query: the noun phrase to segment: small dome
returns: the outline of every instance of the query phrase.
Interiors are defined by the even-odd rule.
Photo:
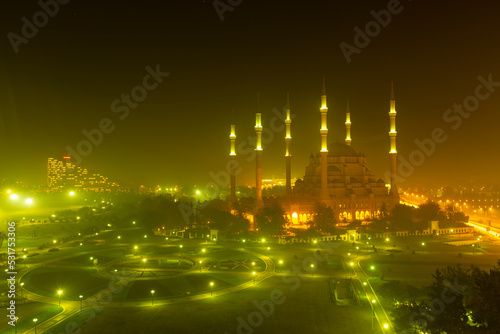
[[[357,157],[361,155],[355,150],[355,149],[348,145],[341,143],[333,143],[335,144],[330,144],[328,147],[328,156],[333,157]]]

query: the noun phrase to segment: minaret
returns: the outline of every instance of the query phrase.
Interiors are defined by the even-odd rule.
[[[264,206],[262,198],[262,169],[261,165],[262,159],[262,143],[261,138],[262,132],[261,117],[260,98],[260,94],[258,94],[258,111],[256,114],[256,123],[255,127],[256,137],[256,149],[255,147],[256,153],[256,209],[258,210]]]
[[[231,124],[230,141],[230,150],[231,166],[230,177],[231,187],[231,191],[229,201],[229,205],[231,209],[236,201],[237,201],[236,196],[236,185],[235,178],[236,160],[235,162],[236,154],[235,143],[236,139],[235,128],[235,124]]]
[[[396,185],[397,163],[396,164],[397,159],[396,138],[397,134],[396,127],[396,119],[395,98],[394,93],[393,82],[391,82],[391,90],[390,109],[389,113],[390,121],[390,129],[389,133],[390,141],[390,152],[389,152],[391,160],[390,171],[391,169],[391,178],[390,180],[391,184],[390,193],[394,196],[398,196],[398,193]]]
[[[350,114],[349,101],[347,98],[346,120],[345,124],[346,128],[346,135],[345,144],[349,146],[351,145],[351,127]]]
[[[321,126],[320,130],[321,138],[321,152],[320,150],[321,158],[321,199],[326,205],[329,200],[328,186],[327,177],[327,163],[328,151],[327,136],[328,132],[327,125],[327,114],[328,110],[326,93],[325,80],[323,76],[323,89],[321,99],[321,106],[320,110],[321,116]]]
[[[291,183],[291,163],[290,144],[292,139],[291,136],[291,127],[290,108],[289,95],[287,92],[287,100],[286,117],[285,121],[286,127],[285,141],[286,145],[285,157],[286,161],[286,194],[290,196],[292,192]]]

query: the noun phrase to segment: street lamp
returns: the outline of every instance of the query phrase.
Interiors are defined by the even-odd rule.
[[[83,295],[79,295],[80,301],[80,307],[81,305],[80,310],[82,310],[83,306]]]
[[[256,282],[256,280],[255,282],[256,276],[256,272],[255,271],[251,274],[253,275],[253,280],[255,286]]]
[[[213,287],[214,283],[212,282],[210,282],[211,294],[211,298],[213,295]]]
[[[147,260],[144,258],[143,257],[143,262],[144,266],[143,267],[143,271],[145,271],[146,263]]]
[[[314,270],[313,272],[314,268],[314,264],[312,264],[310,265],[311,269],[311,275],[313,278]]]
[[[370,303],[372,310],[372,320],[371,318],[372,322],[371,320],[372,327],[372,331],[373,333],[374,325],[374,318],[375,316],[373,303],[374,305],[376,302],[374,298],[371,302],[371,305]]]
[[[93,257],[90,257],[91,263],[91,268],[93,265]]]
[[[154,304],[154,296],[155,290],[151,290],[152,303],[152,307]]]
[[[60,290],[56,293],[58,293],[59,299],[59,306],[61,306],[61,298],[62,290]]]
[[[21,299],[23,299],[23,288],[22,287],[24,286],[24,282],[22,282],[21,284],[20,282],[21,290],[20,288],[21,292]]]
[[[36,334],[37,330],[36,331],[37,325],[37,323],[38,319],[36,318],[34,318],[33,321],[35,324],[35,334]]]
[[[200,267],[200,272],[202,272],[202,262],[200,259],[199,263]]]

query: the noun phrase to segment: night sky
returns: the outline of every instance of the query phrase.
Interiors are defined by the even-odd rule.
[[[391,1],[276,1],[246,0],[224,13],[222,22],[211,1],[172,0],[164,1],[71,1],[59,7],[59,11],[15,52],[7,34],[22,35],[23,16],[33,23],[33,15],[42,10],[37,1],[2,1],[0,23],[0,178],[45,183],[47,158],[66,155],[68,145],[74,148],[85,138],[81,131],[97,128],[103,119],[110,118],[112,128],[82,161],[81,166],[108,176],[125,185],[161,185],[204,184],[211,180],[209,174],[225,170],[229,152],[229,131],[234,112],[238,145],[245,141],[249,150],[257,108],[257,91],[260,91],[264,127],[269,127],[274,108],[282,112],[289,91],[292,113],[292,177],[302,177],[311,152],[318,153],[320,146],[320,99],[323,74],[327,78],[329,142],[343,141],[346,101],[349,97],[352,125],[352,147],[365,153],[373,173],[382,178],[389,167],[389,110],[390,82],[395,81],[399,156],[407,159],[417,147],[414,141],[430,138],[434,128],[442,128],[447,137],[403,183],[408,186],[500,183],[498,149],[500,142],[500,85],[455,129],[456,121],[446,122],[443,117],[448,109],[474,95],[481,76],[500,83],[500,4],[494,1],[437,1],[425,0],[401,1],[398,14],[391,14],[391,21],[347,62],[339,45],[343,42],[354,45],[355,27],[365,30],[366,23],[375,20],[370,12],[386,9]],[[128,113],[113,111],[112,103],[142,83],[148,67],[155,69],[158,65],[168,76]],[[263,177],[284,178],[284,129],[263,147]],[[249,154],[241,154],[238,159],[243,168],[236,183],[254,185],[254,163]]]

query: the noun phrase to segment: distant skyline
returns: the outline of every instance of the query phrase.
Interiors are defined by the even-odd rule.
[[[390,83],[394,81],[397,114],[398,156],[408,160],[418,147],[417,143],[436,136],[443,141],[403,180],[402,187],[432,184],[463,185],[500,183],[498,146],[500,142],[499,120],[500,90],[499,4],[494,2],[448,1],[402,1],[388,20],[364,40],[354,38],[370,21],[385,20],[380,11],[393,7],[395,1],[333,1],[320,0],[309,3],[277,1],[243,2],[220,18],[211,1],[184,1],[173,4],[148,1],[69,2],[59,8],[27,43],[19,44],[17,53],[8,37],[9,32],[22,35],[23,16],[30,21],[41,8],[37,2],[23,1],[2,4],[0,31],[4,35],[0,47],[0,177],[45,184],[47,157],[60,158],[86,139],[85,130],[95,141],[81,161],[81,167],[101,173],[124,185],[203,185],[213,180],[209,174],[224,171],[229,160],[229,133],[234,114],[238,146],[245,142],[244,153],[237,157],[243,171],[237,177],[237,185],[254,185],[255,161],[250,158],[258,90],[260,94],[263,128],[281,124],[275,109],[282,113],[289,91],[292,115],[292,178],[302,178],[310,155],[320,150],[320,100],[322,79],[325,75],[328,100],[328,143],[344,142],[346,101],[350,100],[352,146],[367,156],[368,168],[381,179],[389,168],[389,112]],[[284,127],[263,147],[263,178],[285,178]],[[347,58],[341,47],[348,44],[358,49]],[[99,127],[103,137],[91,131]],[[460,111],[457,104],[466,104]]]

